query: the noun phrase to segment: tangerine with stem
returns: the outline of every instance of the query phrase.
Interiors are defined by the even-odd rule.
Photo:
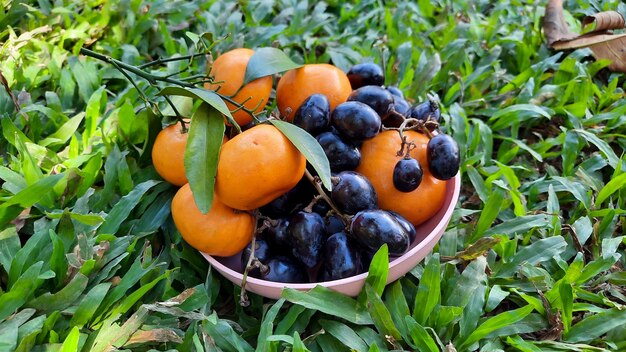
[[[254,52],[253,50],[246,48],[239,48],[228,51],[216,58],[211,67],[209,76],[213,77],[213,83],[204,84],[206,88],[212,90],[229,97],[240,106],[238,106],[226,101],[226,105],[232,112],[233,117],[237,124],[242,126],[252,122],[253,118],[249,112],[241,108],[241,106],[255,114],[261,112],[265,107],[269,99],[272,88],[272,76],[261,77],[243,85],[247,65]]]

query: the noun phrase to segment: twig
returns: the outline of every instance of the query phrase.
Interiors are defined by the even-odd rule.
[[[150,84],[154,85],[158,82],[162,82],[172,84],[186,88],[198,88],[194,84],[166,76],[159,76],[151,74],[143,70],[136,66],[130,65],[115,59],[109,56],[103,55],[85,48],[81,48],[80,53],[87,56],[106,62],[113,65],[121,71],[128,79],[132,81],[127,74],[122,71],[125,70],[135,74],[147,80]],[[254,110],[248,109],[240,103],[236,102],[230,97],[224,95],[214,91],[220,98],[235,106],[240,110],[244,111],[251,116],[254,120],[258,122],[260,121],[254,113]]]
[[[195,53],[197,54],[192,54],[183,56],[166,58],[164,59],[160,58],[156,60],[151,61],[138,66],[139,69],[144,69],[153,66],[158,65],[169,62],[186,60],[190,60],[190,61],[198,57],[206,55],[205,53]]]

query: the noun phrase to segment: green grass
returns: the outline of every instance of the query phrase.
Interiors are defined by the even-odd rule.
[[[607,71],[608,62],[596,62],[586,49],[556,53],[546,48],[540,28],[545,2],[436,0],[339,2],[265,1],[38,1],[4,1],[0,19],[0,70],[21,108],[17,111],[8,92],[0,87],[0,154],[0,350],[39,351],[176,350],[271,351],[397,350],[442,351],[626,351],[626,275],[624,271],[626,188],[626,104],[624,75]],[[132,64],[194,51],[197,37],[186,33],[207,34],[214,54],[236,47],[278,47],[297,63],[331,62],[345,70],[362,60],[384,64],[388,83],[397,85],[417,103],[431,93],[442,101],[443,129],[459,142],[463,158],[461,196],[452,221],[432,255],[404,277],[384,288],[379,281],[387,275],[382,257],[373,265],[366,289],[356,300],[319,288],[307,294],[289,290],[279,302],[250,294],[251,306],[244,308],[238,304],[240,290],[213,271],[199,254],[182,241],[172,222],[169,207],[175,188],[161,181],[150,164],[150,147],[163,122],[146,107],[140,93],[114,67],[77,54],[83,46]],[[575,1],[564,1],[569,19],[575,23],[587,14],[612,9],[626,13],[626,5],[618,1]],[[165,111],[166,105],[147,82],[136,79],[142,91]],[[185,66],[184,61],[155,67],[155,74],[173,73]],[[204,72],[203,59],[193,62],[192,72]]]

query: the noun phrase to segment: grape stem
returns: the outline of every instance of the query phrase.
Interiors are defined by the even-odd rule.
[[[321,181],[318,176],[314,176],[308,171],[310,170],[305,169],[305,175],[307,178],[313,185],[316,189],[321,199],[325,200],[329,204],[332,209],[341,219],[345,226],[349,226],[351,219],[351,217],[344,214],[340,211],[328,196],[324,190],[323,190]]]
[[[257,226],[257,222],[255,220],[255,225],[254,234],[252,238],[251,245],[251,252],[245,267],[241,284],[240,300],[240,304],[243,308],[249,306],[250,302],[247,295],[246,289],[246,285],[249,272],[252,268],[258,268],[262,271],[266,272],[269,269],[264,265],[257,259],[255,255],[256,245],[256,239],[257,235],[270,226],[269,222],[265,219],[262,226],[260,227]],[[254,215],[256,220],[259,211],[255,211]]]

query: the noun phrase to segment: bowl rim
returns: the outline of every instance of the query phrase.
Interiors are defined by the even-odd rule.
[[[327,287],[338,286],[365,280],[370,271],[369,270],[360,274],[337,280],[308,283],[291,283],[267,281],[249,276],[247,278],[247,284],[276,288],[291,288],[299,290],[307,290],[312,289],[319,285]],[[442,236],[450,221],[440,221],[436,225],[423,240],[401,256],[396,258],[389,263],[389,270],[403,263],[425,247],[431,244],[436,236]],[[454,186],[451,197],[451,201],[441,219],[450,219],[455,208],[460,194],[461,182],[461,176],[459,171],[452,179],[446,181],[448,185],[452,182]],[[222,263],[214,257],[204,252],[200,252],[211,265],[216,267],[219,272],[225,273],[241,282],[243,279],[243,274],[230,268]],[[240,284],[234,283],[240,286]]]

